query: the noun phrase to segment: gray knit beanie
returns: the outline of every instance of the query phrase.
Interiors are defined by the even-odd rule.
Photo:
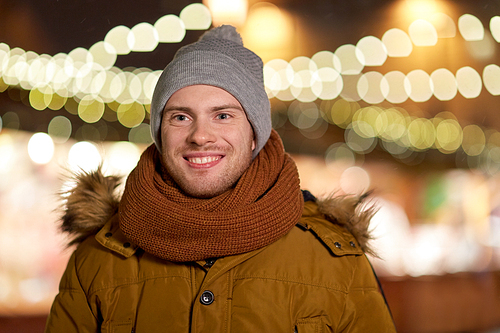
[[[168,100],[177,90],[192,85],[201,84],[214,86],[224,89],[232,95],[239,101],[246,113],[247,117],[253,128],[256,140],[256,147],[253,153],[254,158],[264,146],[270,135],[271,129],[270,104],[264,88],[263,77],[263,63],[260,57],[253,52],[243,46],[242,39],[234,27],[228,25],[224,25],[205,32],[198,41],[180,48],[175,55],[173,60],[167,65],[160,77],[154,91],[151,106],[151,134],[157,148],[161,151],[161,125],[163,110]]]

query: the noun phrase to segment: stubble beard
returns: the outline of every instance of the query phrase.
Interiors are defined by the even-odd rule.
[[[162,161],[164,166],[172,178],[184,193],[190,196],[198,198],[211,198],[219,195],[234,187],[237,182],[250,165],[252,161],[252,150],[249,150],[249,153],[238,156],[234,156],[234,151],[231,149],[222,149],[204,148],[196,151],[216,151],[223,152],[225,156],[225,168],[217,174],[211,175],[212,170],[196,170],[196,176],[192,173],[186,172],[183,168],[177,167],[169,157],[163,154]],[[182,156],[187,149],[177,149],[174,154],[175,157]]]

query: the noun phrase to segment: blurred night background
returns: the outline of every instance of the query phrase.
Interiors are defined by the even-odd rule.
[[[205,0],[197,2],[181,0],[72,0],[0,0],[0,332],[43,332],[44,323],[72,248],[65,248],[66,239],[58,231],[61,201],[57,194],[73,185],[65,176],[72,170],[90,170],[102,163],[107,174],[127,175],[134,167],[142,151],[152,142],[149,132],[149,107],[153,89],[160,73],[181,46],[194,42],[210,27],[226,23],[236,25],[245,45],[263,58],[265,86],[271,102],[273,124],[298,165],[303,188],[318,196],[356,194],[373,189],[373,202],[379,209],[371,224],[379,258],[370,258],[379,276],[399,332],[431,333],[458,332],[500,333],[500,0],[349,0]]]

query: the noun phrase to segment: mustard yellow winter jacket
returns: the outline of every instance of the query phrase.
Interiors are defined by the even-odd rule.
[[[314,201],[307,201],[301,219],[289,233],[274,243],[252,252],[200,262],[178,263],[167,262],[145,252],[128,241],[120,231],[116,214],[94,235],[86,237],[73,253],[60,283],[60,290],[52,306],[45,332],[69,333],[73,332],[140,333],[173,332],[177,333],[226,332],[242,333],[269,332],[277,333],[334,332],[395,332],[394,325],[369,263],[362,249],[363,244],[344,226],[325,218]]]

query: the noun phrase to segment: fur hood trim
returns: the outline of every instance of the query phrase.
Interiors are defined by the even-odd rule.
[[[70,241],[68,245],[78,244],[91,235],[95,235],[118,210],[118,206],[120,198],[117,189],[121,182],[122,178],[115,176],[104,176],[101,165],[97,170],[90,172],[86,172],[82,170],[70,177],[69,182],[77,184],[73,188],[60,194],[63,198],[63,215],[61,219],[61,230],[70,236]]]
[[[69,246],[80,243],[88,237],[96,234],[117,211],[121,195],[117,190],[123,178],[115,176],[104,176],[101,166],[97,170],[90,172],[81,171],[73,175],[70,180],[77,184],[73,188],[61,194],[64,200],[63,205],[63,215],[61,219],[61,230],[70,236]],[[326,219],[347,229],[356,239],[365,253],[375,255],[368,245],[370,239],[369,224],[372,217],[377,210],[366,203],[369,193],[359,196],[346,195],[342,196],[333,195],[321,200],[317,200],[318,210]]]
[[[318,208],[319,212],[323,214],[326,219],[347,229],[356,239],[364,252],[373,256],[378,257],[369,245],[369,241],[373,239],[370,233],[369,225],[372,218],[377,211],[377,209],[374,205],[369,203],[370,191],[360,196],[352,195],[337,195],[333,194],[322,200],[317,200]]]

